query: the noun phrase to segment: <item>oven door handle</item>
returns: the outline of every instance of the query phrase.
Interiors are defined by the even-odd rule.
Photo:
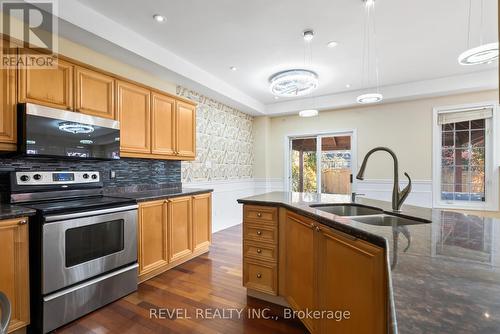
[[[101,215],[110,213],[121,212],[138,209],[138,205],[137,204],[133,205],[125,206],[99,210],[82,212],[74,213],[70,214],[56,215],[50,215],[45,217],[45,222],[51,222],[55,221],[72,219],[86,217],[90,216]]]

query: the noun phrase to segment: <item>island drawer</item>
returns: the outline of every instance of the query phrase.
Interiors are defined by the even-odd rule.
[[[276,225],[278,220],[277,215],[278,217],[278,211],[276,207],[262,206],[248,205],[244,205],[244,221],[252,221],[262,223],[270,223]]]
[[[275,262],[277,261],[277,248],[275,245],[264,243],[249,241],[245,240],[243,244],[243,256],[247,258],[252,258],[257,260]]]
[[[278,290],[277,268],[276,264],[272,263],[262,262],[253,260],[246,258],[244,262],[243,269],[243,285],[248,288],[269,294],[276,295]]]
[[[243,237],[245,241],[246,240],[276,244],[278,237],[277,229],[272,226],[268,226],[264,224],[260,224],[244,223]]]

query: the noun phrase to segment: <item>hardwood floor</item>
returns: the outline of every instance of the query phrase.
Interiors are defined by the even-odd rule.
[[[84,333],[181,333],[197,333],[252,334],[307,333],[305,327],[297,320],[282,320],[283,310],[281,306],[271,304],[246,296],[246,289],[242,287],[242,243],[241,225],[233,227],[213,234],[213,244],[209,253],[194,259],[141,284],[138,291],[57,330],[57,334]],[[260,310],[265,310],[265,316],[278,316],[278,319],[260,319],[248,316],[249,310]],[[163,309],[163,318],[150,318],[150,312],[158,313]],[[204,312],[205,318],[195,316],[198,312]],[[236,311],[230,311],[231,309],[243,311],[240,318]],[[174,312],[177,308],[179,313],[175,315],[166,311]],[[206,319],[211,315],[220,315],[212,319]],[[187,320],[186,315],[192,318]]]

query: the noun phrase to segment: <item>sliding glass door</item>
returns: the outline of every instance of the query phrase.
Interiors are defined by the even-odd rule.
[[[341,133],[343,134],[321,135],[302,137],[290,137],[289,142],[290,153],[289,166],[289,190],[296,192],[316,192],[334,194],[350,194],[352,191],[352,178],[353,156],[352,133]]]

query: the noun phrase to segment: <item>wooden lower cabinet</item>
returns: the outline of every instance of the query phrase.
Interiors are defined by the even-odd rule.
[[[191,211],[192,201],[190,197],[179,197],[168,201],[168,213],[169,217],[168,221],[169,243],[169,261],[175,261],[189,255],[193,252],[193,246],[192,242],[193,238],[192,219],[192,213]]]
[[[169,264],[168,253],[167,211],[167,207],[164,200],[149,202],[140,204],[139,209],[139,245],[138,249],[139,255],[139,275],[144,276],[155,270],[161,269]]]
[[[317,269],[315,263],[315,222],[288,211],[286,218],[285,226],[286,242],[285,246],[286,258],[285,290],[287,295],[285,297],[292,309],[304,311],[317,309],[315,296],[316,290],[316,273]],[[307,328],[312,332],[315,330],[316,324],[312,319],[304,319],[303,321]]]
[[[386,305],[387,295],[384,260],[384,250],[369,243],[325,227],[321,227],[318,240],[318,268],[318,309],[323,310],[349,311],[349,319],[340,321],[321,319],[319,323],[321,333],[348,333],[367,334],[386,333],[387,303]]]
[[[211,241],[211,193],[207,193],[199,195],[178,197],[166,200],[144,202],[139,205],[138,236],[139,281],[144,281],[182,263],[208,251]]]
[[[278,208],[245,205],[243,217],[243,285],[250,289],[270,296],[265,300],[273,300],[278,294],[285,299],[294,311],[322,311],[324,315],[328,312],[343,312],[344,319],[340,321],[322,316],[300,319],[311,333],[328,334],[342,333],[373,334],[387,334],[388,305],[385,249],[328,227],[302,215],[280,208],[279,218],[275,218]],[[280,236],[276,238],[274,231]]]
[[[19,329],[23,328],[29,324],[29,286],[28,253],[28,231],[27,218],[19,218],[0,221],[0,287],[0,291],[6,294],[11,303],[12,309],[12,313],[10,325],[8,331],[9,333]]]
[[[192,211],[193,245],[193,252],[206,248],[210,245],[212,232],[211,229],[211,194],[200,194],[192,197]]]

